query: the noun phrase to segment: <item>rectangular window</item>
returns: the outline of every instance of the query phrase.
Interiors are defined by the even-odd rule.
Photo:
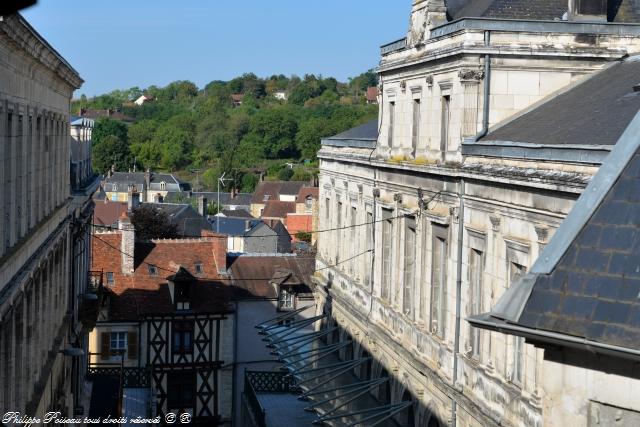
[[[411,316],[413,311],[412,306],[413,302],[412,297],[414,291],[415,281],[415,268],[416,246],[416,226],[414,218],[408,218],[406,221],[405,234],[404,257],[404,276],[403,311],[405,315]]]
[[[153,276],[157,276],[158,274],[158,270],[157,266],[150,264],[149,263],[148,268],[149,275]]]
[[[110,350],[112,354],[121,352],[122,351],[126,351],[127,345],[127,332],[111,332],[110,339]]]
[[[331,209],[330,198],[326,198],[325,201],[325,220],[327,221],[327,225],[330,218],[330,211]]]
[[[442,98],[441,104],[442,102],[441,133],[441,142],[440,146],[443,157],[446,150],[447,152],[449,141],[449,133],[450,111],[450,96],[445,94]]]
[[[388,145],[390,148],[393,147],[394,133],[395,111],[395,102],[390,102],[389,105],[389,119],[388,140]]]
[[[444,339],[445,334],[446,320],[446,272],[447,250],[447,241],[445,236],[447,229],[440,226],[433,225],[434,235],[433,239],[432,260],[432,277],[431,300],[431,331]]]
[[[392,230],[393,226],[392,215],[392,211],[388,209],[383,209],[382,236],[382,272],[381,293],[381,297],[386,300],[389,300],[392,262],[392,236],[393,234]]]
[[[190,287],[188,283],[175,283],[175,290],[176,310],[190,310]]]
[[[351,210],[350,227],[350,233],[349,244],[351,249],[349,252],[349,257],[354,257],[358,254],[356,253],[357,243],[356,236],[357,212],[357,208],[352,206]],[[353,258],[349,263],[349,271],[352,276],[354,274],[355,268],[357,262],[357,258]]]
[[[106,272],[106,279],[107,285],[112,286],[113,286],[115,282],[114,279],[114,273],[112,272]]]
[[[521,385],[523,381],[524,361],[524,338],[515,336],[513,336],[512,339],[513,352],[512,367],[512,373],[511,380],[516,384]],[[510,287],[522,276],[526,273],[526,267],[515,262],[509,262],[508,287]]]
[[[365,256],[365,262],[364,273],[365,283],[367,287],[370,287],[372,283],[372,268],[373,268],[371,264],[372,260],[373,244],[373,238],[372,234],[374,225],[373,222],[373,215],[371,212],[367,212],[367,217],[365,229],[365,240],[367,247],[365,248],[369,251]]]
[[[294,294],[288,289],[280,289],[280,292],[278,302],[278,308],[281,310],[292,310],[295,308],[294,303]]]
[[[470,310],[469,315],[477,315],[483,312],[482,298],[483,298],[482,282],[483,266],[483,253],[475,249],[471,249],[469,263],[469,279],[470,297],[469,306]],[[471,355],[473,359],[480,360],[481,350],[481,330],[470,326],[470,333]]]
[[[412,155],[416,155],[419,137],[420,121],[420,115],[421,99],[413,99],[413,107],[412,130]]]
[[[203,264],[201,263],[195,263],[195,266],[194,264],[196,274],[203,274],[204,272]]]
[[[343,206],[342,202],[337,202],[337,212],[336,233],[337,239],[336,237],[337,246],[336,250],[335,263],[337,264],[339,263],[341,248],[342,248],[343,234],[342,225],[343,227],[342,218],[342,212]]]
[[[187,321],[179,321],[173,323],[173,352],[183,354],[189,354],[193,353],[193,334],[194,326],[193,322]]]
[[[195,407],[195,372],[187,371],[180,372],[167,373],[167,404],[169,410],[177,410]]]

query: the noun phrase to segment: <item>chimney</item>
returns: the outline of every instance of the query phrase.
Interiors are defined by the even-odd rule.
[[[245,232],[250,231],[251,229],[251,221],[252,220],[248,219],[246,220],[245,221]]]
[[[444,0],[413,0],[412,10],[410,22],[410,26],[407,37],[407,42],[409,46],[419,46],[424,45],[425,40],[429,38],[429,30],[447,22],[447,9]]]
[[[134,273],[135,232],[135,229],[127,212],[123,212],[119,220],[119,229],[121,232],[121,263],[122,273],[126,275],[130,275]]]
[[[135,186],[131,186],[129,190],[128,201],[128,211],[131,212],[140,206],[140,194]]]
[[[230,198],[233,199],[236,197],[237,191],[234,186],[233,188],[232,186],[230,194]]]
[[[151,180],[151,173],[149,168],[147,168],[147,170],[145,172],[145,183],[146,189],[149,189]]]
[[[222,274],[226,274],[227,270],[227,235],[218,234],[212,231],[208,230],[203,230],[201,233],[202,237],[212,238],[212,247],[214,258],[218,272],[218,273]]]
[[[198,212],[201,216],[206,217],[207,215],[207,198],[201,195],[197,197],[197,200]]]
[[[608,0],[569,0],[569,6],[568,19],[572,21],[607,22],[607,18]]]

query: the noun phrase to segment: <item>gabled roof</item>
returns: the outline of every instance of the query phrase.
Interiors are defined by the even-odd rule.
[[[179,236],[186,237],[194,237],[201,236],[203,230],[210,230],[210,224],[205,218],[198,214],[192,206],[188,204],[156,203],[144,203],[141,205],[148,205],[165,213],[169,219],[171,223],[177,225],[177,231]]]
[[[104,201],[99,201],[95,203],[93,223],[98,225],[111,226],[117,222],[123,212],[126,212],[128,207],[126,202],[119,202],[109,201],[108,199],[104,199]]]
[[[317,187],[302,187],[298,193],[296,200],[297,203],[304,203],[308,196],[315,200],[318,200],[319,196],[319,188]]]
[[[212,230],[217,230],[219,233],[231,236],[243,236],[255,229],[264,223],[258,219],[245,218],[239,217],[229,217],[215,216],[210,219]]]
[[[231,192],[220,192],[219,196],[220,204],[223,205],[248,206],[251,204],[251,200],[253,196],[253,193],[237,193],[232,197]],[[218,192],[191,192],[191,199],[196,199],[201,196],[206,198],[209,204],[214,203],[218,203]]]
[[[292,181],[261,181],[256,187],[251,200],[251,203],[256,204],[263,204],[268,200],[279,200],[279,195],[286,195],[293,196],[297,195],[301,188],[307,184],[306,182]]]
[[[286,202],[275,200],[270,200],[265,203],[265,206],[262,214],[262,218],[285,218],[288,213],[296,213],[296,202]]]
[[[273,283],[293,286],[297,285],[303,287],[300,292],[309,292],[312,285],[311,277],[315,267],[315,262],[312,256],[276,256],[242,255],[232,259],[230,267],[234,285],[248,291],[253,297],[272,298],[278,297]]]
[[[229,209],[224,209],[219,212],[225,217],[238,218],[250,219],[254,219],[254,218],[250,213],[243,209],[237,209],[233,210]]]
[[[483,142],[500,141],[552,145],[574,145],[611,146],[615,144],[640,108],[640,92],[635,92],[633,87],[640,83],[640,60],[636,57],[616,63],[589,77],[574,87],[552,98],[548,101],[502,126],[497,128],[480,140]]]
[[[640,114],[636,114],[607,159],[588,186],[537,261],[529,274],[515,284],[506,292],[492,311],[469,319],[474,326],[525,336],[537,342],[571,347],[633,359],[640,360]]]

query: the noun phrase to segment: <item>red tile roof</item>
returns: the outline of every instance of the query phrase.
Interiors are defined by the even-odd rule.
[[[97,201],[95,206],[93,223],[99,225],[112,226],[117,222],[123,212],[127,211],[127,202],[113,202],[106,199],[103,201]]]
[[[368,86],[366,95],[367,101],[372,102],[377,102],[377,99],[379,94],[379,90],[377,87],[373,86],[374,87],[369,87]]]
[[[296,202],[285,202],[274,200],[272,200],[265,203],[265,207],[262,214],[262,218],[275,218],[284,220],[284,219],[288,213],[296,213]]]
[[[314,200],[318,200],[319,198],[319,188],[317,187],[302,187],[298,193],[296,197],[296,202],[299,203],[304,203],[307,197],[309,196],[313,198]]]
[[[285,225],[287,229],[295,242],[299,239],[296,238],[296,233],[301,232],[311,232],[313,229],[313,214],[288,214],[285,220]]]
[[[109,286],[104,277],[104,282],[110,293],[109,320],[138,320],[140,316],[154,314],[169,314],[175,311],[170,296],[167,277],[179,271],[180,267],[185,269],[198,280],[194,283],[191,294],[193,312],[223,312],[229,309],[227,302],[235,292],[218,272],[219,268],[226,271],[226,238],[210,232],[211,236],[192,239],[155,240],[148,242],[135,242],[134,273],[130,275],[122,274],[121,232],[114,232],[94,235],[92,246],[93,251],[92,270],[114,273],[114,286]],[[195,264],[201,264],[203,273],[196,273]],[[157,267],[154,275],[149,270],[149,264]]]

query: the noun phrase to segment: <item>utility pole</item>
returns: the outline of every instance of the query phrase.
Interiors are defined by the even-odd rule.
[[[224,177],[226,173],[227,172],[223,172],[221,176],[218,178],[217,187],[217,208],[219,212],[220,210],[220,184],[222,184],[224,187],[225,181],[229,181],[232,179],[225,179]],[[219,224],[220,216],[216,214],[216,232],[219,233]]]

